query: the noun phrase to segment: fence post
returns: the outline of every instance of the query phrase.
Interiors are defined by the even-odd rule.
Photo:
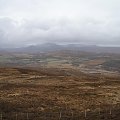
[[[99,116],[101,113],[101,103],[99,103]]]
[[[62,115],[60,110],[60,113],[59,120],[61,120]]]
[[[99,116],[101,113],[101,111],[99,106]]]
[[[2,120],[2,112],[0,116],[1,120]]]
[[[110,107],[110,116],[112,113],[112,111]]]
[[[29,116],[27,112],[27,120],[29,120]]]
[[[87,116],[87,111],[85,109],[85,119]]]
[[[73,117],[73,110],[72,112],[72,119]]]
[[[16,120],[17,120],[17,112],[16,114]]]

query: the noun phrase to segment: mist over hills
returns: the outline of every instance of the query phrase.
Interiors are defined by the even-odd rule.
[[[45,44],[34,45],[30,45],[26,47],[14,48],[0,48],[0,52],[19,52],[32,53],[36,53],[49,52],[63,50],[68,50],[81,51],[88,52],[103,53],[109,53],[120,54],[120,47],[106,47],[94,45],[90,45],[74,44],[63,44],[63,45],[52,43],[43,43]]]

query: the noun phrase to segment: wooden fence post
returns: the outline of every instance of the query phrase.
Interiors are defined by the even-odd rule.
[[[2,120],[3,116],[2,118],[2,112],[0,116],[1,120]]]
[[[17,112],[16,114],[16,120],[17,120]]]
[[[29,120],[29,116],[27,112],[27,120]]]
[[[59,120],[61,120],[62,115],[60,110]]]
[[[110,116],[112,113],[112,111],[110,107]]]
[[[72,112],[72,119],[73,117],[73,110]]]
[[[85,119],[87,116],[87,111],[85,109]]]
[[[99,102],[99,116],[101,114],[101,110],[100,106],[101,104]]]

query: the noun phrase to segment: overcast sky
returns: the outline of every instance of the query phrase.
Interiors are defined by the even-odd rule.
[[[8,46],[12,47],[16,46],[17,47],[24,45],[39,44],[46,42],[65,43],[79,43],[86,44],[109,45],[116,45],[120,46],[120,0],[0,0],[0,46],[4,47],[8,47]]]

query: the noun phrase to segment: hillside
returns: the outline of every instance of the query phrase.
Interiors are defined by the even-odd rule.
[[[120,109],[120,100],[119,95],[120,97],[120,91],[119,87],[120,83],[120,76],[112,75],[114,76],[108,75],[93,75],[85,74],[77,70],[71,69],[45,69],[11,68],[1,68],[0,71],[0,111],[2,118],[6,120],[13,119],[19,119],[40,120],[38,119],[45,120],[49,120],[47,119],[55,120],[59,119],[66,120],[66,119],[75,120],[79,119],[84,120],[84,119],[91,120],[105,119],[106,120],[111,119],[116,120],[120,119],[119,113]]]

